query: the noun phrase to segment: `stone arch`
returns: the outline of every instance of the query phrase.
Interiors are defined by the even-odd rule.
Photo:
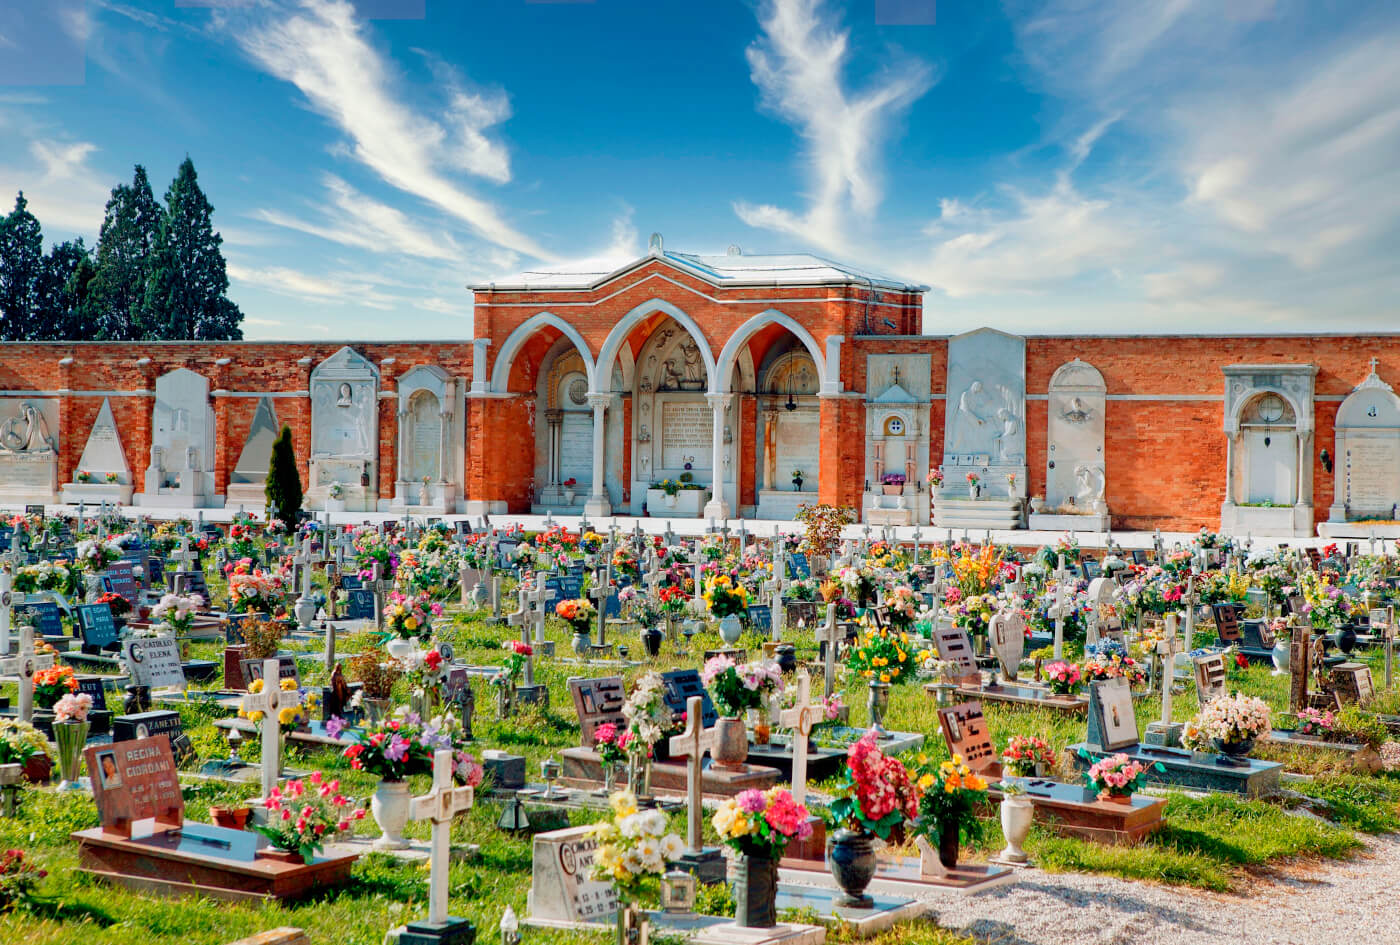
[[[716,370],[711,373],[711,393],[729,393],[733,365],[740,352],[754,334],[768,325],[779,325],[794,335],[811,356],[818,373],[820,389],[824,389],[827,380],[825,361],[821,348],[808,330],[790,316],[776,309],[768,309],[751,317],[730,335],[719,355]]]
[[[691,337],[697,344],[706,370],[708,382],[712,389],[716,370],[716,362],[709,343],[701,329],[692,317],[673,304],[661,299],[652,299],[635,307],[622,317],[609,333],[602,346],[592,376],[591,393],[608,393],[599,389],[600,379],[605,378],[610,389],[612,368],[619,355],[630,332],[647,317],[656,312],[662,312],[672,317]]]
[[[491,391],[498,393],[508,392],[510,374],[514,360],[520,349],[530,337],[544,328],[551,327],[556,329],[576,347],[583,361],[589,379],[590,391],[596,387],[595,366],[589,346],[578,330],[558,316],[548,311],[544,311],[535,314],[519,325],[509,334],[498,353],[493,366],[491,378]]]

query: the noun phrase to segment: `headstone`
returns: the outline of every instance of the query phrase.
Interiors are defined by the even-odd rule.
[[[568,682],[580,725],[581,744],[590,747],[594,744],[595,729],[603,723],[626,724],[621,710],[625,700],[625,691],[621,677],[612,676],[599,678],[571,678]]]
[[[473,801],[473,787],[455,787],[453,780],[453,751],[439,748],[434,754],[432,789],[428,794],[411,798],[408,817],[412,820],[428,820],[432,823],[430,845],[429,915],[426,922],[409,922],[398,939],[404,945],[427,945],[471,945],[475,940],[475,929],[470,921],[450,916],[448,912],[449,874],[451,863],[451,847],[450,836],[453,818],[471,808]]]
[[[1361,663],[1347,662],[1334,667],[1331,671],[1332,688],[1340,705],[1356,704],[1364,707],[1371,701],[1375,693],[1370,667]]]
[[[184,731],[180,714],[172,710],[158,710],[141,713],[115,716],[111,721],[112,740],[116,742],[167,736],[172,752],[178,764],[195,756],[193,745]]]
[[[938,709],[939,725],[951,754],[961,755],[969,768],[980,775],[993,779],[999,779],[1001,772],[997,754],[991,740],[980,700],[972,700],[953,706]]]
[[[1024,497],[1026,481],[1025,382],[1025,339],[998,331],[981,329],[953,337],[948,342],[947,390],[943,467],[947,476],[943,493],[961,498],[968,496],[967,472],[978,472],[987,495]],[[1007,475],[1015,475],[1016,487],[1010,488]]]
[[[166,829],[178,830],[183,824],[184,803],[176,764],[168,737],[155,736],[150,738],[120,741],[86,748],[85,757],[91,777],[93,795],[104,831],[130,838],[134,824],[141,821],[154,820],[157,832]]]
[[[178,641],[171,635],[160,635],[152,637],[128,637],[123,646],[124,660],[133,685],[159,689],[172,688],[183,689],[186,682],[182,666]]]
[[[368,511],[376,506],[378,495],[378,404],[379,371],[372,363],[349,347],[344,347],[313,369],[311,380],[312,425],[310,457],[311,499],[322,504],[331,484],[337,483],[341,486],[347,510]]]
[[[1193,659],[1196,686],[1199,705],[1203,707],[1211,701],[1226,694],[1226,671],[1223,658],[1218,652]]]
[[[152,424],[150,462],[145,471],[143,503],[160,505],[162,497],[167,497],[166,504],[178,502],[197,506],[213,494],[214,444],[215,424],[208,379],[186,368],[178,368],[159,377],[156,382]]]
[[[267,798],[279,781],[281,767],[281,745],[279,709],[291,699],[297,699],[296,694],[282,693],[280,686],[267,683],[260,692],[247,694],[242,697],[241,707],[246,712],[261,712],[263,716],[261,727],[261,797]],[[262,673],[264,678],[279,671],[278,660],[270,659],[264,662]],[[245,678],[251,681],[246,664],[245,660]]]
[[[591,872],[598,844],[589,825],[535,834],[533,841],[532,881],[528,896],[528,908],[531,919],[539,924],[602,921],[615,914],[618,908],[617,890],[610,881],[591,879]]]
[[[59,411],[57,399],[0,397],[0,501],[15,504],[30,502],[55,502],[58,498],[58,429]]]
[[[1296,714],[1308,706],[1309,677],[1311,649],[1310,644],[1310,629],[1306,626],[1297,626],[1292,629],[1289,660],[1290,676],[1290,687],[1289,712]]]
[[[82,604],[75,607],[84,651],[91,653],[97,653],[104,649],[114,648],[120,637],[109,605],[105,603]]]
[[[701,701],[703,724],[708,727],[713,726],[718,718],[716,709],[698,671],[693,669],[679,669],[661,673],[663,700],[667,707],[671,709],[675,719],[680,719],[688,709],[690,699],[699,697]]]
[[[347,620],[355,620],[374,621],[376,617],[376,610],[375,591],[366,589],[359,588],[348,591],[348,605],[346,616]]]
[[[1135,712],[1128,680],[1119,676],[1113,679],[1097,680],[1090,683],[1090,703],[1088,711],[1088,731],[1086,743],[1093,750],[1114,751],[1136,745],[1139,741]]]
[[[990,644],[1001,666],[1003,674],[1010,681],[1016,680],[1019,667],[1024,653],[1025,637],[1025,621],[1017,610],[1007,609],[995,613],[988,625],[988,632]]]
[[[37,601],[21,604],[14,608],[17,613],[27,615],[32,623],[35,633],[41,637],[55,637],[62,636],[64,632],[62,621],[62,614],[57,604],[51,601]]]
[[[963,626],[945,626],[934,629],[934,641],[940,659],[953,664],[952,678],[958,680],[980,681],[980,675],[968,632]]]
[[[104,398],[76,468],[91,474],[93,483],[105,483],[107,474],[116,473],[119,483],[128,486],[132,484],[131,472],[122,445],[109,399]]]
[[[806,795],[807,765],[809,738],[814,726],[825,720],[825,710],[823,706],[812,704],[810,696],[810,677],[806,670],[800,670],[797,677],[797,694],[793,708],[782,711],[779,715],[779,724],[793,731],[793,762],[791,782],[793,798],[799,804],[804,804]]]
[[[265,665],[276,659],[279,671],[279,679],[294,679],[300,685],[299,669],[294,654],[282,653],[268,660],[250,659],[240,660],[240,667],[245,685],[256,680],[262,679]]]
[[[1370,373],[1341,403],[1335,417],[1334,501],[1329,517],[1333,523],[1359,519],[1393,519],[1396,505],[1400,502],[1400,397],[1376,374],[1374,360]]]

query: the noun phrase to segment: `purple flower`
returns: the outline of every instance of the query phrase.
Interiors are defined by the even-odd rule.
[[[392,738],[384,750],[385,757],[390,761],[395,762],[403,761],[408,754],[409,742],[401,736],[396,734]]]
[[[741,793],[736,800],[739,809],[747,813],[760,813],[768,806],[763,792],[755,789],[750,789]]]
[[[346,726],[345,720],[338,716],[332,716],[325,724],[325,729],[328,736],[332,738],[338,738],[341,733],[345,730]]]

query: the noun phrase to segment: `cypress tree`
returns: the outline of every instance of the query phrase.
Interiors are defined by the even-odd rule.
[[[12,212],[0,220],[0,340],[22,340],[32,337],[41,319],[40,298],[45,267],[42,233],[39,221],[28,209],[25,196],[19,191]]]
[[[212,228],[212,208],[198,184],[193,161],[187,156],[166,194],[166,211],[163,217],[145,295],[145,317],[154,336],[167,339],[240,340],[242,313],[227,296],[228,283],[226,264],[221,249],[222,237]]]
[[[90,255],[81,238],[54,245],[44,261],[44,268],[40,284],[39,301],[40,319],[28,336],[32,340],[59,340],[90,339],[96,336],[93,324],[86,318],[88,289],[95,274]]]
[[[97,327],[94,337],[111,340],[129,340],[160,337],[144,320],[145,299],[151,264],[164,212],[154,197],[144,166],[137,164],[131,185],[115,186],[107,204],[96,250],[96,274],[91,283],[84,309],[86,320]]]
[[[265,492],[269,516],[282,519],[290,528],[298,522],[301,515],[303,492],[292,441],[290,426],[284,425],[272,448],[265,486]]]

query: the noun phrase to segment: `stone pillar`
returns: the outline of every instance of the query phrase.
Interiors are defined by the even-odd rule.
[[[765,411],[764,418],[764,491],[771,491],[775,489],[777,458],[777,433],[778,415],[776,410],[770,409]]]
[[[611,400],[611,394],[591,394],[587,397],[594,414],[592,484],[590,497],[585,505],[585,514],[593,518],[611,515],[612,511],[605,485],[605,459],[606,437],[605,412]]]
[[[733,394],[707,394],[706,398],[712,410],[712,498],[705,506],[703,514],[706,519],[722,520],[731,517],[731,510],[724,493],[724,462],[726,411],[733,398]]]
[[[545,416],[547,424],[547,464],[545,488],[550,492],[556,491],[560,480],[560,455],[562,448],[562,415],[563,411],[557,408],[545,410]]]
[[[487,346],[491,343],[489,338],[478,338],[472,340],[473,351],[472,362],[472,378],[470,390],[472,394],[485,394],[489,389],[489,378],[487,358]]]
[[[1235,455],[1235,436],[1227,433],[1226,469],[1226,479],[1224,503],[1229,505],[1234,503]]]

